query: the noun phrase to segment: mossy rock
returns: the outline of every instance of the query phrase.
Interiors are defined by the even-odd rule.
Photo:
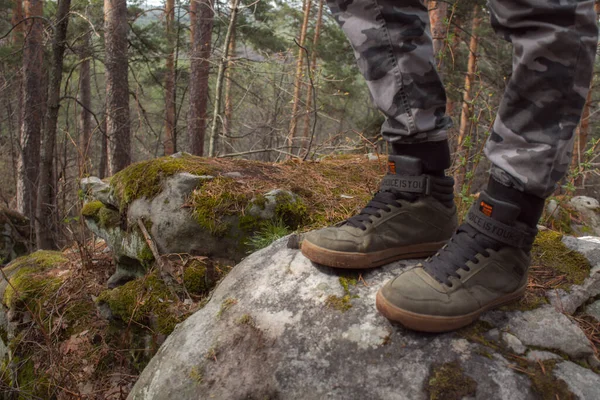
[[[108,207],[98,200],[95,200],[84,204],[81,213],[85,218],[89,218],[98,224],[98,226],[104,229],[119,227],[121,219],[120,213],[116,210],[112,209]]]
[[[41,309],[43,303],[48,298],[56,291],[62,282],[63,278],[45,274],[46,271],[68,261],[62,253],[58,252],[41,250],[27,256],[21,257],[14,261],[4,268],[4,272],[9,278],[9,282],[3,282],[4,292],[2,296],[3,303],[10,308],[23,306],[34,312]]]
[[[166,284],[158,277],[157,273],[153,272],[147,276],[133,280],[117,288],[102,292],[96,301],[100,304],[108,304],[112,314],[122,322],[128,325],[132,323],[141,326],[150,326],[157,331],[164,334],[170,334],[181,319],[170,310],[170,304],[176,303],[178,299],[174,298]]]
[[[184,265],[183,282],[185,289],[190,293],[196,295],[202,295],[208,293],[214,286],[216,282],[215,275],[213,271],[214,268],[205,261],[201,261],[197,259],[192,259]]]

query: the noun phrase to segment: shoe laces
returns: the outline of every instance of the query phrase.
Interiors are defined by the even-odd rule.
[[[367,225],[373,223],[374,218],[381,218],[384,212],[387,213],[392,211],[392,207],[398,208],[402,206],[399,200],[404,199],[402,200],[414,201],[417,197],[416,195],[397,191],[387,190],[377,192],[369,203],[356,215],[348,219],[343,223],[363,230],[363,231],[367,229]]]
[[[465,223],[460,226],[457,231],[445,246],[444,246],[433,256],[427,259],[423,264],[423,268],[433,277],[439,282],[449,287],[453,286],[450,277],[461,278],[457,271],[462,269],[468,272],[470,268],[467,264],[468,260],[475,264],[479,263],[479,259],[476,256],[480,254],[485,257],[491,256],[487,250],[491,249],[497,251],[506,245],[491,238],[481,233],[470,225]]]

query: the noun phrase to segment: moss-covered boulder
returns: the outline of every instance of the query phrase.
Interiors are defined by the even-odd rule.
[[[30,239],[32,235],[29,219],[17,212],[0,206],[0,265],[5,264],[15,259],[20,256],[27,254],[31,244]]]
[[[338,222],[350,216],[372,195],[384,170],[378,162],[356,156],[311,163],[290,162],[274,164],[243,160],[215,159],[196,157],[184,153],[134,164],[118,173],[107,182],[87,177],[81,184],[88,199],[82,210],[87,225],[95,234],[105,239],[116,257],[117,271],[108,284],[113,287],[141,276],[153,262],[153,256],[139,227],[139,221],[143,223],[161,254],[185,254],[206,256],[232,264],[239,262],[258,243],[264,247],[264,240],[255,240],[266,233],[306,230]],[[269,229],[272,225],[279,229]]]

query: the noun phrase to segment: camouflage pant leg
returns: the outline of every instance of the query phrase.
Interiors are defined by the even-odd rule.
[[[388,142],[401,142],[438,141],[446,139],[446,130],[452,123],[445,115],[446,99],[445,91],[434,66],[433,50],[427,9],[420,0],[328,0],[329,7],[353,46],[360,70],[366,79],[375,102],[387,118],[381,130],[384,137]]]
[[[575,127],[580,119],[592,74],[597,42],[597,23],[592,0],[564,0],[558,1],[536,0],[492,0],[489,6],[492,16],[492,24],[498,33],[502,34],[514,44],[513,71],[500,106],[490,139],[484,151],[493,164],[492,175],[502,183],[543,198],[551,194],[557,183],[566,173],[571,160]]]

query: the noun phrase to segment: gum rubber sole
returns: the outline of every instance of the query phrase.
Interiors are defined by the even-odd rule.
[[[301,248],[303,255],[313,262],[323,265],[335,268],[358,269],[365,269],[378,267],[398,260],[416,258],[421,258],[428,257],[436,253],[447,241],[419,244],[388,249],[376,252],[366,253],[362,253],[344,252],[326,249],[318,246],[308,241],[303,241]]]
[[[376,306],[378,311],[384,316],[391,321],[398,322],[407,328],[417,331],[435,333],[451,331],[464,327],[474,322],[479,318],[481,314],[493,308],[499,307],[517,300],[525,294],[526,285],[516,291],[501,297],[479,309],[469,314],[458,316],[447,317],[427,315],[415,313],[399,308],[395,306],[385,299],[380,289],[376,297]]]

